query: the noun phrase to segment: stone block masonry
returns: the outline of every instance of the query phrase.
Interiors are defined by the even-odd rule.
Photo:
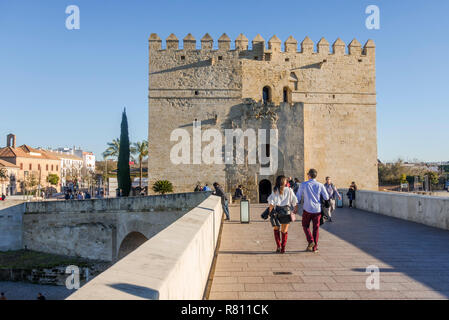
[[[209,196],[210,192],[195,192],[197,193],[173,194],[156,196],[103,199],[96,199],[77,201],[31,202],[18,206],[10,207],[0,211],[0,218],[8,223],[1,224],[0,242],[1,250],[15,250],[25,248],[36,251],[108,261],[115,261],[127,254],[181,217],[192,208]]]
[[[355,180],[361,189],[377,190],[377,168],[375,60],[375,44],[369,39],[364,46],[354,39],[348,46],[339,38],[331,45],[323,38],[316,44],[306,36],[298,52],[298,42],[291,36],[285,42],[283,51],[280,40],[275,36],[270,39],[267,47],[264,39],[259,35],[253,39],[251,49],[248,40],[242,33],[235,41],[235,46],[231,49],[231,39],[225,34],[218,39],[218,48],[214,48],[214,40],[207,34],[201,41],[201,47],[197,48],[195,38],[190,34],[186,37],[182,49],[176,36],[172,34],[166,39],[166,47],[162,48],[162,40],[155,34],[151,34],[149,41],[149,130],[150,152],[159,156],[149,158],[149,176],[150,184],[159,179],[168,179],[174,184],[176,192],[192,191],[197,183],[210,184],[216,181],[225,186],[228,192],[233,192],[237,184],[242,184],[253,202],[258,202],[262,197],[261,185],[273,184],[276,176],[280,174],[305,179],[307,170],[312,167],[318,170],[318,179],[323,181],[326,176],[331,176],[338,187],[345,187]],[[173,164],[170,159],[171,147],[178,142],[170,140],[171,133],[178,128],[186,129],[192,138],[192,129],[194,120],[201,121],[202,129],[217,129],[224,135],[225,129],[279,129],[278,171],[266,177],[260,174],[260,164]],[[209,142],[204,141],[202,147],[206,146]],[[246,152],[251,147],[246,145]]]

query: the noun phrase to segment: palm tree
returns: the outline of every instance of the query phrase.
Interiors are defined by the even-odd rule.
[[[118,137],[117,139],[113,139],[113,141],[107,143],[108,147],[103,153],[103,157],[106,159],[107,158],[113,157],[118,158],[120,147],[120,140]]]
[[[139,187],[142,189],[142,180],[143,176],[142,163],[144,158],[148,156],[148,141],[146,140],[141,141],[143,142],[138,142],[134,143],[132,149],[131,147],[131,152],[136,155],[139,161],[140,175]]]

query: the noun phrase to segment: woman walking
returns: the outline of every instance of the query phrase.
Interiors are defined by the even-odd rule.
[[[292,189],[286,186],[288,182],[285,176],[282,175],[277,177],[275,186],[273,191],[268,198],[269,207],[270,221],[274,230],[274,235],[277,247],[276,253],[285,253],[285,249],[288,236],[288,226],[292,220],[291,216],[292,210],[295,215],[298,209],[297,199]]]
[[[349,208],[353,208],[353,204],[352,206],[353,200],[355,200],[356,196],[357,187],[354,181],[353,181],[350,186],[348,191],[347,194],[349,201]]]

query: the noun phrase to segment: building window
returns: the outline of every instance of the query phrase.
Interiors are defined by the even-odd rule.
[[[218,60],[221,61],[223,60],[223,56],[218,56]]]
[[[52,164],[51,166],[51,171],[55,170],[54,169],[54,166]]]
[[[30,162],[29,167],[30,172],[32,169],[32,164]]]
[[[286,87],[284,87],[283,90],[283,102],[286,103],[291,103],[292,101],[291,92],[290,88]]]
[[[298,89],[298,79],[295,73],[293,72],[291,72],[289,80],[292,85],[293,86],[295,91],[299,90]]]
[[[271,54],[269,53],[265,53],[265,61],[271,61]]]
[[[20,170],[23,170],[23,163],[20,163]]]
[[[58,171],[58,165],[56,165],[56,171]]]
[[[197,96],[199,95],[199,91],[196,90],[194,93],[196,97]]]
[[[181,60],[185,60],[185,56],[181,56]]]
[[[269,86],[265,86],[263,89],[262,96],[264,105],[265,104],[269,102],[271,102],[271,88]]]
[[[40,172],[41,168],[41,165],[39,163],[38,165],[38,169]]]
[[[47,163],[46,165],[46,171],[50,170],[49,169],[49,167]]]

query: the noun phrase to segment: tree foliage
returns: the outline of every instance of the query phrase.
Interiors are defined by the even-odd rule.
[[[0,168],[0,181],[3,181],[8,179],[8,177],[7,170],[3,168]]]
[[[133,144],[133,147],[131,151],[132,153],[136,154],[139,162],[140,178],[139,187],[142,188],[142,182],[143,174],[142,163],[144,159],[148,156],[148,141],[144,140],[141,142],[137,142]]]
[[[116,158],[116,160],[119,156],[120,144],[120,140],[118,137],[117,139],[113,139],[113,141],[107,143],[108,147],[103,153],[103,157],[106,159],[107,158]]]
[[[173,192],[173,186],[171,182],[167,180],[157,180],[153,185],[153,191],[157,193],[164,194]]]
[[[431,185],[438,185],[439,181],[439,175],[435,172],[431,171],[427,171],[424,175],[424,176],[428,176],[429,181]]]
[[[118,181],[118,186],[122,191],[122,196],[129,196],[130,191],[131,187],[130,168],[129,162],[130,158],[130,146],[128,128],[128,123],[126,114],[126,110],[125,108],[122,114],[121,131],[119,148],[118,165],[118,171],[117,175]]]
[[[59,176],[56,174],[49,174],[47,177],[47,181],[52,185],[57,185],[59,182]]]

